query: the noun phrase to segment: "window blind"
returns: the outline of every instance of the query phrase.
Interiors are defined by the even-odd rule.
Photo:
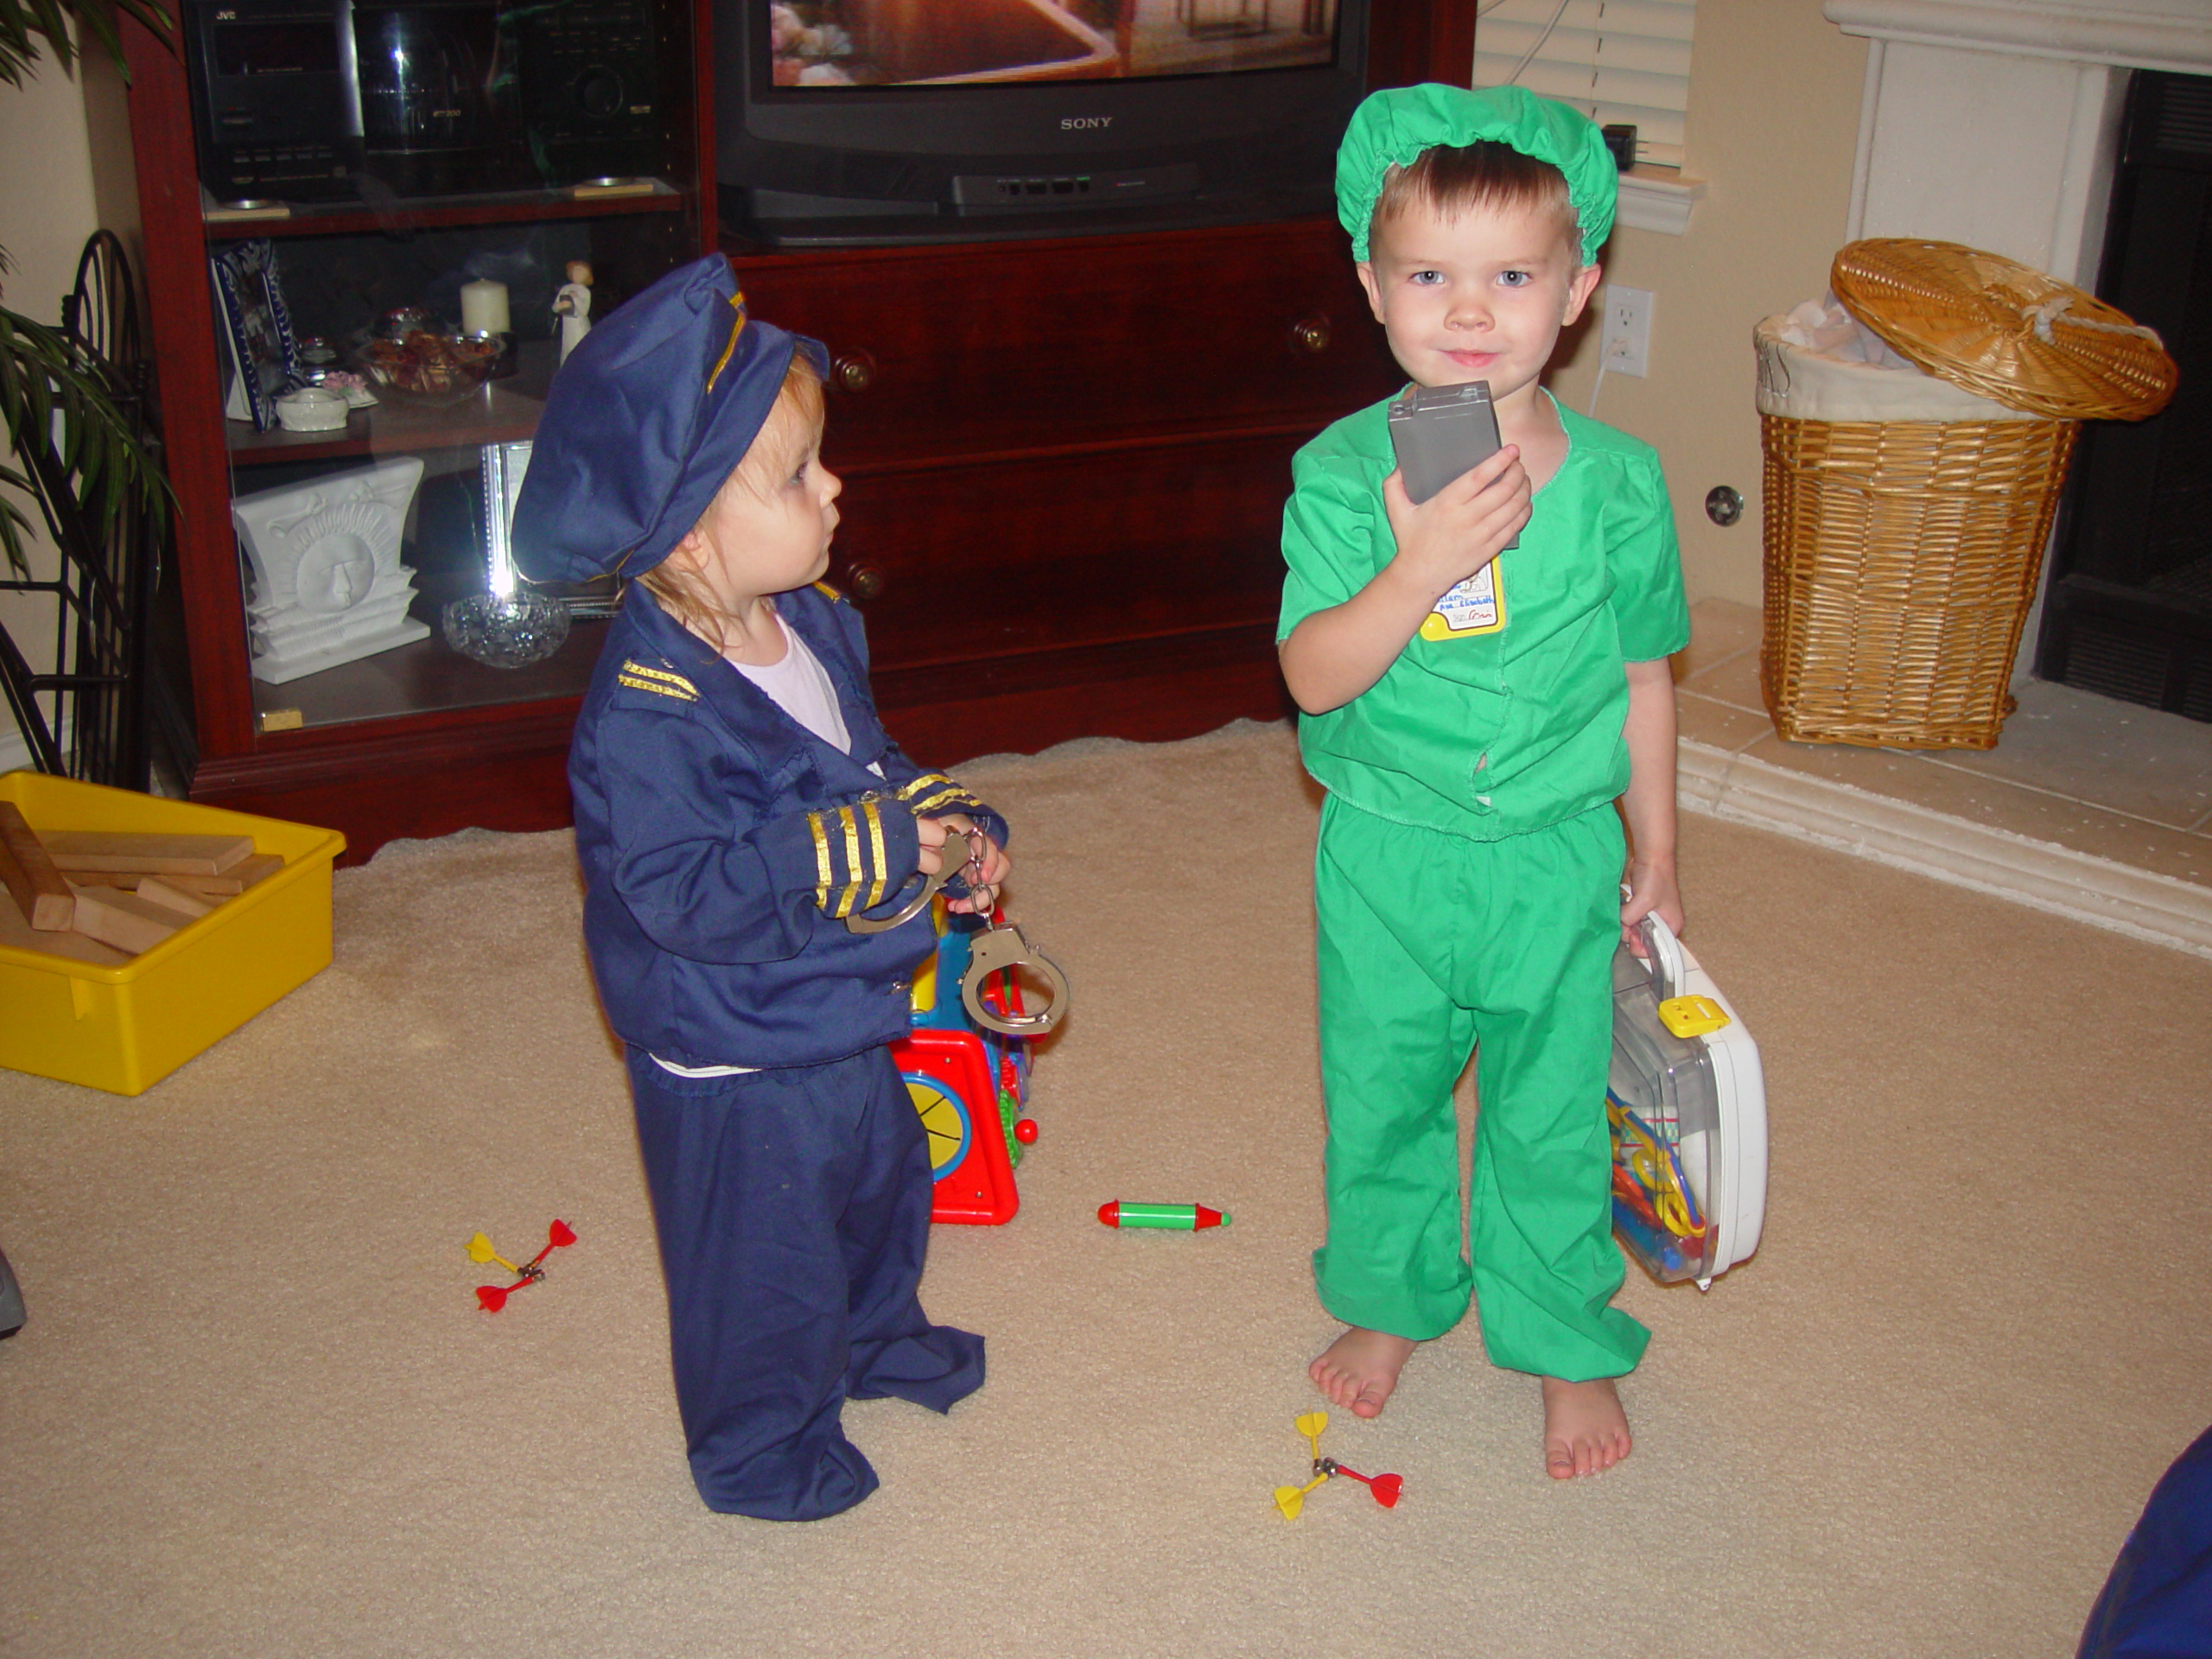
[[[1601,125],[1631,122],[1638,130],[1638,162],[1679,168],[1683,162],[1684,128],[1695,10],[1694,0],[1567,0],[1562,10],[1559,0],[1492,0],[1478,13],[1473,84],[1478,87],[1504,83],[1533,48],[1535,54],[1517,75],[1517,84],[1580,109]],[[1560,16],[1547,37],[1543,31],[1556,10]]]

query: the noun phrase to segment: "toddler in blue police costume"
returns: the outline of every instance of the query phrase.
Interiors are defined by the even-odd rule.
[[[883,905],[911,876],[936,873],[948,827],[982,831],[959,908],[987,907],[1007,868],[1004,823],[946,775],[922,771],[887,737],[871,705],[861,624],[849,606],[822,585],[841,484],[820,465],[824,348],[747,316],[726,261],[713,256],[671,272],[594,327],[556,375],[513,519],[518,563],[535,580],[585,580],[611,571],[629,582],[579,716],[569,760],[588,950],[607,1020],[623,1041],[664,1272],[677,1396],[694,1481],[709,1509],[772,1519],[819,1519],[861,1502],[878,1478],[840,1425],[845,1399],[898,1396],[944,1412],[984,1380],[982,1338],[927,1321],[918,1299],[932,1202],[931,1173],[919,1117],[884,1046],[909,1027],[911,973],[934,946],[928,913],[881,934],[855,934],[842,918]]]
[[[1329,1224],[1313,1266],[1322,1304],[1349,1327],[1309,1368],[1325,1395],[1363,1417],[1379,1413],[1418,1344],[1450,1330],[1473,1299],[1491,1363],[1540,1377],[1547,1472],[1563,1478],[1609,1468],[1630,1448],[1615,1379],[1635,1367],[1648,1333],[1611,1303],[1624,1269],[1610,1233],[1610,1149],[1605,1107],[1611,1039],[1611,960],[1630,925],[1655,909],[1677,931],[1673,689],[1666,658],[1688,640],[1671,509],[1657,458],[1648,447],[1555,404],[1539,382],[1560,334],[1590,299],[1615,207],[1617,171],[1596,126],[1569,108],[1510,86],[1475,92],[1432,85],[1375,93],[1355,113],[1338,155],[1338,200],[1361,279],[1397,362],[1421,387],[1489,383],[1503,444],[1497,454],[1416,506],[1396,471],[1385,404],[1340,420],[1298,454],[1283,537],[1287,573],[1278,633],[1308,772],[1326,788],[1314,873]],[[1479,1101],[1470,1194],[1461,1195],[1452,1089],[1472,1050]]]

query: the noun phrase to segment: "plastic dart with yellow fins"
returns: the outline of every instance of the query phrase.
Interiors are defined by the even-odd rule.
[[[1287,1484],[1274,1488],[1274,1497],[1276,1505],[1287,1521],[1299,1518],[1306,1495],[1334,1476],[1341,1475],[1366,1484],[1377,1504],[1389,1509],[1396,1505],[1402,1490],[1402,1478],[1394,1472],[1369,1477],[1320,1454],[1319,1438],[1328,1423],[1327,1413],[1319,1410],[1302,1414],[1294,1419],[1294,1427],[1307,1441],[1312,1458],[1313,1478],[1302,1486]]]

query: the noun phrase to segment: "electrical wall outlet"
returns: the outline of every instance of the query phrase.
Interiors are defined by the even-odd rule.
[[[1602,364],[1606,372],[1643,378],[1648,374],[1652,317],[1656,297],[1652,291],[1608,283],[1604,287],[1601,323],[1603,347]]]

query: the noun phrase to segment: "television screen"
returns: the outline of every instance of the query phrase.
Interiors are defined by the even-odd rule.
[[[767,8],[773,85],[795,87],[845,87],[1035,82],[1219,73],[1331,65],[1336,54],[1337,0],[762,0]]]
[[[1370,0],[715,0],[716,128],[721,216],[734,234],[776,245],[1071,233],[1084,219],[1100,231],[1156,224],[1262,219],[1328,210],[1336,142],[1365,86]]]

